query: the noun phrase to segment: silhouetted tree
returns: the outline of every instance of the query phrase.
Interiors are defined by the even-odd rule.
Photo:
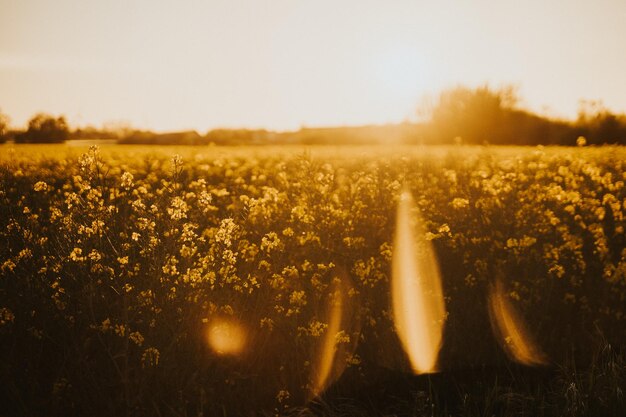
[[[69,129],[66,121],[64,117],[60,116],[56,118],[47,114],[41,113],[36,115],[29,121],[28,128],[26,131],[16,135],[15,140],[18,143],[61,143],[69,138]]]
[[[608,143],[623,143],[626,135],[626,117],[614,115],[607,111],[598,111],[595,106],[593,112],[583,112],[577,123],[551,119],[517,107],[518,99],[514,88],[510,87],[494,90],[485,86],[474,89],[459,87],[443,92],[431,110],[431,119],[427,126],[427,134],[431,143],[446,143],[461,142],[471,144],[489,143],[494,144],[529,145],[575,145],[579,136],[588,136],[591,144]]]
[[[446,142],[451,142],[454,138],[461,137],[465,143],[480,143],[484,142],[499,143],[506,143],[509,138],[509,122],[518,100],[514,88],[508,87],[498,90],[493,90],[486,86],[473,89],[458,87],[442,92],[431,113],[431,124],[437,135]]]
[[[609,110],[599,101],[582,101],[577,120],[576,125],[581,135],[585,136],[589,144],[602,144],[606,143],[617,144],[626,144],[626,115],[617,115]]]

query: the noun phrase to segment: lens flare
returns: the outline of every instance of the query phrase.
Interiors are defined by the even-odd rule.
[[[442,342],[444,321],[446,314],[441,283],[441,277],[437,261],[432,246],[426,238],[422,220],[410,193],[405,190],[401,194],[397,212],[396,228],[392,261],[392,278],[391,285],[392,307],[395,328],[413,370],[417,374],[436,372],[437,361]]]
[[[490,286],[489,303],[489,312],[492,328],[504,350],[511,359],[525,365],[531,366],[544,365],[548,363],[547,357],[533,339],[521,317],[510,302],[505,291],[504,286],[498,278],[494,285]]]
[[[245,330],[241,324],[233,319],[215,319],[210,323],[206,334],[209,345],[213,351],[219,355],[224,355],[235,356],[242,353],[246,345],[246,334]]]
[[[343,315],[343,293],[339,290],[332,293],[329,299],[329,322],[322,341],[318,361],[318,365],[313,367],[313,376],[312,395],[317,396],[325,389],[332,372],[337,352],[337,347],[336,334],[340,331],[341,319]]]
[[[353,299],[348,295],[352,287],[345,271],[341,270],[332,281],[323,318],[328,324],[312,361],[310,396],[309,400],[318,396],[330,385],[338,379],[346,368],[348,358],[354,351],[356,343],[351,337],[358,325],[358,321],[349,314],[353,311]]]

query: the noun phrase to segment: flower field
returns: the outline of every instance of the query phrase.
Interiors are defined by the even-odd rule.
[[[378,394],[377,380],[413,388],[408,415],[477,415],[492,403],[499,413],[512,414],[521,399],[544,409],[543,415],[588,415],[596,411],[609,415],[624,407],[626,319],[626,149],[618,147],[580,148],[265,148],[72,147],[2,145],[0,151],[0,402],[9,415],[241,415],[246,413],[285,414],[332,406],[332,392],[344,397],[356,392]],[[436,375],[411,376],[411,366],[395,331],[390,293],[397,209],[403,189],[413,197],[413,211],[423,217],[420,239],[430,243],[437,260],[446,310]],[[503,396],[488,402],[470,391],[446,395],[433,391],[449,375],[476,376],[505,369],[510,375],[545,374],[556,383],[532,398]],[[533,364],[511,354],[511,340],[498,331],[489,300],[495,287],[516,313],[543,359]],[[593,385],[579,376],[597,369]]]

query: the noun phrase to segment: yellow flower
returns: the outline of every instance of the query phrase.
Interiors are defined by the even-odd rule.
[[[119,336],[123,337],[126,333],[126,326],[125,326],[122,324],[116,324],[114,327],[114,332]]]
[[[469,206],[469,200],[462,198],[454,198],[451,204],[453,208],[457,209],[461,209],[465,208]]]
[[[290,398],[290,394],[289,391],[285,390],[280,390],[277,394],[276,398],[279,403],[282,403]]]
[[[3,307],[4,308],[0,308],[0,326],[3,326],[14,322],[15,317],[13,313],[10,309]]]
[[[121,187],[127,190],[129,190],[133,185],[134,176],[129,172],[128,173],[127,171],[122,174],[121,179]]]
[[[142,368],[157,366],[159,364],[160,354],[159,350],[153,347],[148,347],[150,348],[145,349],[143,353],[141,358]]]
[[[69,259],[76,262],[81,262],[85,260],[85,257],[81,256],[82,254],[82,249],[77,247],[75,247],[72,251],[69,256]]]
[[[133,342],[138,346],[142,346],[143,342],[144,342],[144,338],[141,334],[140,332],[136,331],[129,334],[129,339]]]
[[[47,191],[48,189],[48,185],[47,183],[43,181],[40,181],[36,183],[33,188],[35,192]]]
[[[111,329],[111,321],[108,317],[107,319],[103,320],[101,324],[100,329],[102,332],[106,332]]]

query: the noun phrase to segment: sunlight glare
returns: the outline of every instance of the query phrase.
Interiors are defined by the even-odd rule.
[[[245,330],[241,324],[232,319],[215,319],[210,324],[207,331],[207,339],[209,344],[213,351],[219,355],[231,355],[235,356],[239,354],[244,350],[246,343],[246,337]]]
[[[544,365],[548,363],[547,357],[533,339],[528,331],[522,318],[509,301],[503,285],[499,279],[491,286],[489,297],[489,314],[493,330],[498,340],[509,357],[513,360],[528,366]]]
[[[349,285],[347,276],[343,270],[339,275],[332,280],[330,293],[327,297],[326,311],[323,318],[328,324],[320,343],[319,348],[311,369],[311,399],[317,397],[323,393],[326,388],[340,377],[347,364],[343,359],[352,354],[354,343],[346,342],[341,342],[338,338],[342,331],[348,333],[353,330],[354,324],[348,314],[352,309],[351,301],[348,295],[352,287]]]
[[[392,277],[391,286],[394,323],[398,336],[407,355],[414,373],[419,374],[436,372],[437,361],[442,342],[443,328],[446,314],[439,268],[432,246],[426,239],[423,224],[410,192],[405,190],[401,195],[398,207],[392,264]]]

